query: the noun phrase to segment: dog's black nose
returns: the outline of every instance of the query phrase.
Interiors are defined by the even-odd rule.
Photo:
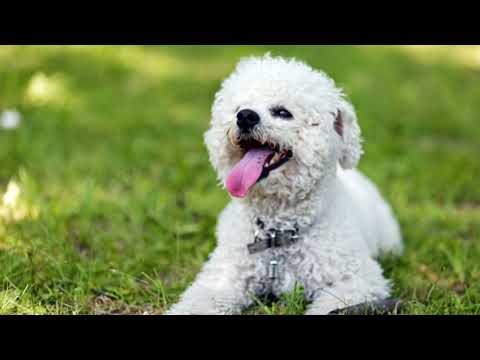
[[[247,131],[251,129],[255,126],[260,122],[260,118],[258,114],[254,111],[249,109],[243,109],[237,113],[237,124],[240,129],[244,131]]]

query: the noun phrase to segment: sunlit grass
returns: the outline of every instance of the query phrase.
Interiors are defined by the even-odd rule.
[[[36,106],[52,105],[61,106],[72,106],[80,100],[69,90],[67,82],[64,75],[59,73],[48,76],[42,72],[38,72],[33,74],[29,81],[25,91],[25,103],[29,105]]]
[[[40,315],[49,313],[46,309],[40,305],[35,303],[30,299],[28,291],[29,290],[28,286],[22,290],[14,288],[9,288],[0,291],[0,315],[11,314],[39,315]]]
[[[415,59],[425,63],[433,63],[450,62],[455,64],[462,65],[469,68],[476,69],[480,68],[480,46],[450,45],[451,46],[429,45],[406,45],[400,47],[401,50],[410,55],[415,57]]]
[[[21,185],[14,180],[10,180],[2,197],[0,203],[0,222],[8,223],[9,222],[17,222],[26,219],[37,219],[39,212],[38,207],[30,203],[23,195]]]

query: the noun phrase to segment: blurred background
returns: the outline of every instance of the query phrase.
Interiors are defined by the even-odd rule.
[[[274,55],[293,56],[327,72],[342,87],[356,107],[363,133],[365,154],[358,167],[376,183],[391,204],[401,224],[407,249],[402,258],[382,260],[387,276],[394,280],[394,294],[407,303],[402,313],[423,314],[480,313],[480,186],[480,130],[478,119],[480,104],[480,46],[0,46],[0,314],[19,313],[48,314],[130,314],[161,314],[193,278],[214,246],[215,219],[230,197],[217,183],[203,144],[203,133],[208,127],[211,104],[223,78],[231,72],[240,57],[270,52]],[[290,306],[257,309],[254,313],[301,313],[303,302],[293,299]]]

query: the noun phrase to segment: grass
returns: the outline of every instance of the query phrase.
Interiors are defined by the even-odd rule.
[[[215,219],[228,200],[227,193],[218,187],[201,138],[208,125],[210,108],[214,93],[240,56],[267,52],[301,58],[332,75],[347,92],[357,109],[365,140],[365,154],[359,167],[377,184],[393,206],[401,224],[407,250],[402,258],[382,260],[386,273],[394,282],[394,294],[406,302],[401,314],[480,314],[480,188],[477,181],[480,175],[480,128],[477,121],[480,110],[480,49],[473,47],[446,48],[318,46],[252,46],[150,47],[35,46],[1,47],[0,52],[0,109],[16,108],[24,118],[17,130],[0,130],[0,194],[6,194],[0,202],[0,314],[161,314],[191,281],[213,247]],[[300,290],[285,296],[281,304],[257,306],[246,313],[261,314],[299,314],[305,309]]]

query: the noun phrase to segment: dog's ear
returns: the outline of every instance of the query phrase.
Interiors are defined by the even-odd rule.
[[[341,148],[339,160],[340,165],[345,169],[350,169],[356,166],[363,152],[361,145],[361,135],[355,111],[352,105],[343,99],[338,107],[334,122],[334,128],[336,132],[341,139]]]

